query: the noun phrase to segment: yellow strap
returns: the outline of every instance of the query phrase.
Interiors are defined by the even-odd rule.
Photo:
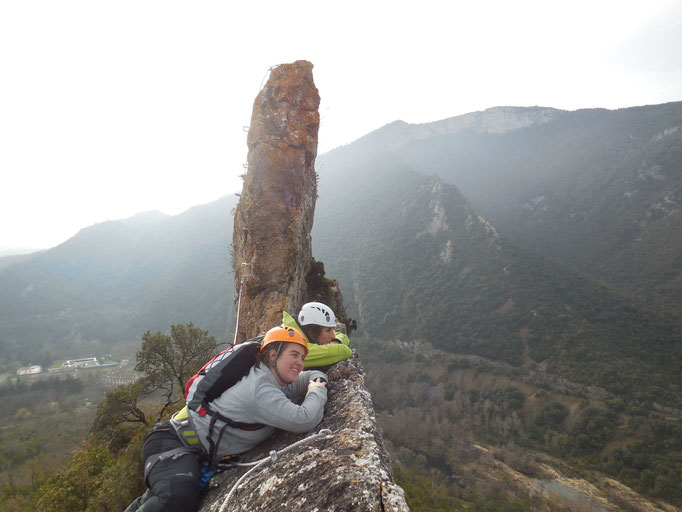
[[[188,417],[188,408],[186,404],[185,407],[173,415],[172,419],[177,421],[180,422],[187,419]]]
[[[182,433],[182,434],[185,440],[189,445],[193,445],[199,442],[196,432],[192,430],[188,430],[183,432]]]

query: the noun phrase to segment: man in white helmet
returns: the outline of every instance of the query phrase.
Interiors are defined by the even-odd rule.
[[[331,365],[348,358],[352,355],[349,338],[344,332],[336,329],[337,325],[335,314],[327,305],[319,302],[310,302],[303,305],[298,315],[298,322],[287,312],[283,313],[283,325],[295,328],[304,334],[309,344],[309,353],[305,360],[305,368],[321,367]]]

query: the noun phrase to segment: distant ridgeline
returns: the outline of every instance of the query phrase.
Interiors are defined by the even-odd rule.
[[[321,157],[321,207],[328,197],[327,187],[356,188],[348,178],[349,172],[360,172],[370,157],[380,159],[385,169],[401,165],[427,175],[435,174],[455,186],[468,198],[475,209],[507,237],[537,252],[625,290],[679,315],[682,307],[682,149],[682,102],[615,110],[594,109],[571,112],[539,107],[529,108],[500,107],[427,124],[413,125],[397,122],[381,128],[350,145]]]

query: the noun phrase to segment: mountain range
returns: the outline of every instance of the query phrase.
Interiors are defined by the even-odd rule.
[[[233,321],[230,313],[233,285],[229,260],[229,246],[231,242],[231,211],[236,204],[236,197],[232,196],[190,209],[181,215],[170,216],[154,211],[142,213],[128,219],[100,223],[83,229],[75,236],[54,248],[29,255],[0,258],[0,263],[9,259],[9,264],[0,267],[0,352],[5,363],[16,361],[49,364],[52,360],[115,353],[126,346],[125,355],[133,354],[146,330],[167,330],[171,324],[192,322],[217,335],[224,334]]]
[[[682,104],[678,103],[614,110],[592,109],[569,112],[547,108],[521,108],[501,107],[425,125],[393,123],[365,137],[362,143],[373,146],[372,151],[388,152],[405,165],[425,174],[435,174],[458,187],[481,215],[516,242],[552,259],[577,269],[609,285],[622,288],[643,300],[679,312],[682,282],[679,278],[682,266]]]
[[[554,109],[499,107],[421,126],[394,122],[354,142],[318,157],[319,195],[313,234],[314,256],[325,263],[327,275],[339,280],[350,315],[358,320],[360,333],[384,339],[425,340],[446,351],[474,354],[556,374],[617,392],[640,392],[670,403],[679,403],[681,258],[682,102],[612,111],[598,109],[569,112]],[[90,226],[54,249],[12,260],[0,259],[0,352],[5,362],[35,362],[115,351],[119,346],[131,353],[145,330],[165,330],[173,323],[193,322],[220,338],[228,338],[233,326],[233,286],[229,253],[234,197],[226,197],[173,217],[154,212]]]
[[[383,339],[422,339],[451,352],[471,353],[517,365],[540,368],[578,382],[599,385],[615,392],[642,392],[679,401],[680,332],[679,295],[674,291],[680,280],[680,212],[671,201],[659,217],[637,225],[633,219],[645,217],[654,202],[680,196],[682,148],[678,125],[682,125],[682,103],[612,112],[607,110],[567,112],[541,108],[499,108],[417,127],[397,122],[320,157],[320,198],[313,236],[316,256],[325,262],[327,272],[340,280],[346,301],[368,334]],[[619,153],[612,143],[642,132],[622,120],[647,118],[650,130],[639,136],[660,148],[660,154],[638,139],[628,161],[635,161],[646,148],[648,162],[664,179],[642,182],[651,187],[629,210],[621,203],[629,199],[618,192],[633,184],[631,170],[605,164],[602,155]],[[631,221],[638,233],[627,238],[610,233]],[[588,196],[582,210],[573,198],[580,186]],[[609,252],[602,247],[611,236],[624,242]],[[584,230],[566,226],[579,210]],[[604,185],[603,173],[591,169],[609,167],[609,183]],[[626,258],[636,251],[648,266]],[[546,169],[539,161],[553,161],[560,169]],[[586,139],[591,142],[593,160],[587,160]],[[618,265],[621,273],[601,271]],[[548,198],[543,210],[538,194]],[[646,280],[655,272],[659,279]]]

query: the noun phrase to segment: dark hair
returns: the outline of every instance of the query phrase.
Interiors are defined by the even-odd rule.
[[[317,345],[320,334],[322,330],[322,326],[314,324],[310,324],[300,327],[307,338],[309,342],[316,343]]]
[[[285,342],[274,342],[269,344],[261,351],[257,357],[259,365],[261,363],[268,368],[272,368],[272,362],[269,357],[269,353],[273,350],[280,354],[284,349]]]

